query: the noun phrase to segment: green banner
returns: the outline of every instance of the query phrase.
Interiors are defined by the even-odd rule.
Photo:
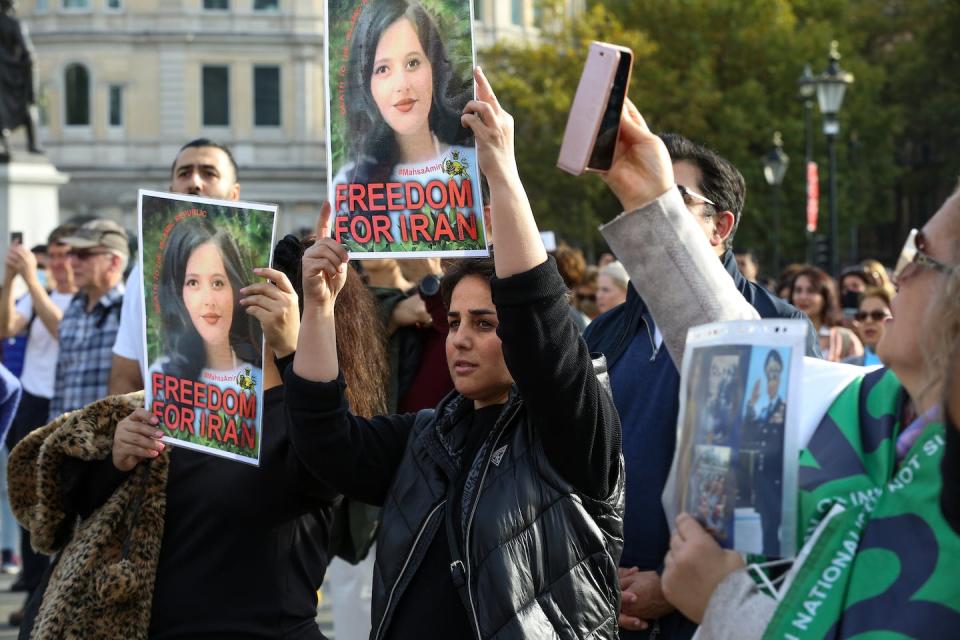
[[[905,394],[892,372],[877,371],[852,384],[838,397],[801,456],[799,511],[799,537],[804,542],[836,503],[846,510],[827,523],[778,608],[763,638],[782,640],[838,638],[960,638],[960,537],[947,525],[939,509],[941,485],[940,463],[944,450],[944,425],[931,422],[898,465],[895,453],[896,438],[903,428],[898,419]]]

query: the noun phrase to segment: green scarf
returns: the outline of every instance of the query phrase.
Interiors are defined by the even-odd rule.
[[[939,504],[942,481],[940,466],[945,444],[943,423],[930,423],[898,465],[894,444],[903,427],[899,422],[905,394],[893,373],[881,369],[851,383],[834,402],[800,458],[798,537],[802,545],[836,503],[845,509],[827,523],[777,609],[763,638],[770,640],[856,638],[960,638],[960,538],[942,517]]]

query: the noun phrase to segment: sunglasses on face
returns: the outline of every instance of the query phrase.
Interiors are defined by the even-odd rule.
[[[897,286],[923,270],[932,270],[944,273],[949,272],[951,267],[931,257],[926,252],[926,241],[923,232],[913,228],[907,237],[892,275],[892,280]]]
[[[74,258],[80,261],[85,261],[95,256],[108,254],[111,252],[105,251],[100,251],[89,249],[72,249],[67,254],[69,257]]]
[[[592,294],[576,293],[576,299],[581,302],[586,301],[592,302],[596,302],[596,294],[590,293]]]
[[[877,310],[868,312],[864,311],[858,311],[854,316],[855,320],[859,322],[863,322],[869,319],[875,322],[880,322],[892,316],[888,312]]]
[[[700,202],[708,204],[715,207],[718,207],[714,202],[704,196],[697,193],[682,185],[677,184],[677,188],[687,206],[691,206]]]

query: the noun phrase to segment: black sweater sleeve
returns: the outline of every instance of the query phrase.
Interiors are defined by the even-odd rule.
[[[492,283],[492,293],[499,319],[498,334],[502,341],[505,362],[518,388],[550,462],[558,472],[586,496],[597,499],[606,498],[615,485],[619,468],[621,437],[619,417],[609,396],[599,385],[587,347],[569,314],[565,286],[552,257],[544,263],[527,272],[503,279],[495,278]]]
[[[414,414],[378,416],[369,420],[350,414],[345,395],[345,385],[342,376],[331,382],[312,382],[299,377],[289,365],[284,375],[285,403],[288,416],[289,435],[294,452],[309,472],[345,495],[372,505],[382,505],[404,451],[414,419]]]

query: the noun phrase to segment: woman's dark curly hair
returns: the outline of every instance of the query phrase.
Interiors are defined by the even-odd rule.
[[[377,320],[378,316],[377,303],[357,272],[349,267],[347,280],[335,303],[335,324],[338,359],[347,387],[346,394],[352,412],[359,416],[370,417],[387,413],[387,389],[389,369],[387,357],[385,337]],[[275,246],[273,264],[274,268],[286,274],[298,296],[301,314],[303,310],[302,269],[302,257],[305,249],[313,244],[314,240],[310,239],[302,242],[293,235],[288,235]]]
[[[209,243],[217,248],[223,261],[235,300],[229,337],[230,344],[238,359],[248,362],[258,367],[262,366],[262,330],[258,321],[248,314],[237,302],[240,298],[239,289],[246,285],[251,273],[250,266],[231,235],[227,231],[217,228],[207,218],[191,217],[176,224],[170,234],[164,252],[160,276],[159,299],[163,332],[163,351],[169,360],[164,366],[165,373],[184,379],[197,380],[205,364],[204,342],[193,323],[182,296],[187,264],[191,255],[199,246]]]
[[[433,83],[433,99],[429,116],[430,129],[440,141],[449,144],[466,144],[471,138],[472,133],[461,125],[461,113],[472,96],[471,80],[457,78],[436,24],[428,12],[415,0],[371,0],[364,7],[357,21],[350,48],[345,96],[349,130],[353,140],[348,160],[353,162],[353,175],[346,176],[350,182],[360,183],[383,182],[389,177],[398,161],[399,147],[393,131],[383,118],[373,98],[370,87],[377,47],[383,32],[398,20],[404,18],[409,20],[432,67]]]

